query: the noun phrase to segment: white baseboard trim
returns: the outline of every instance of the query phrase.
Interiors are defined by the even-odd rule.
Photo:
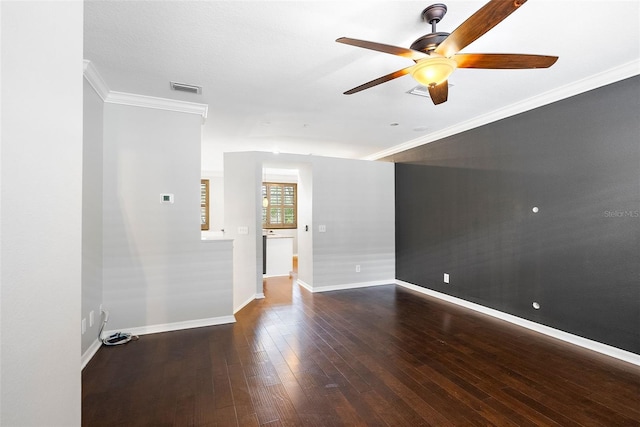
[[[174,331],[202,327],[219,325],[223,324],[236,323],[235,316],[220,316],[213,318],[209,318],[178,322],[145,326],[141,327],[129,328],[125,330],[113,330],[103,331],[102,336],[105,337],[117,332],[127,332],[133,335],[143,335],[157,333]],[[97,339],[81,357],[81,371],[86,366],[103,344]]]
[[[256,299],[263,299],[265,298],[264,293],[258,293],[253,296],[249,298],[241,304],[240,304],[238,308],[234,309],[234,314],[235,314],[241,310],[247,305]]]
[[[506,313],[455,297],[429,289],[396,279],[395,283],[400,286],[476,311],[546,335],[614,358],[636,365],[640,366],[640,355],[566,332]]]
[[[313,288],[307,283],[299,279],[297,279],[296,282],[297,284],[305,289],[310,292],[313,292]]]
[[[223,316],[178,322],[163,324],[150,325],[119,330],[121,332],[127,332],[133,335],[142,335],[166,332],[203,327],[219,325],[224,324],[235,323],[237,319],[232,315],[228,316]],[[119,331],[118,330],[117,330],[103,332],[103,336],[107,336]]]
[[[388,280],[381,280],[365,282],[351,283],[345,284],[324,286],[316,287],[312,287],[305,283],[300,281],[297,282],[306,289],[314,293],[342,290],[354,289],[359,288],[376,286],[387,285],[391,285],[396,283],[396,279],[390,279]]]
[[[102,344],[101,340],[100,342],[96,337],[96,339],[86,351],[82,354],[81,359],[81,369],[82,371],[85,367],[93,357],[100,348]]]

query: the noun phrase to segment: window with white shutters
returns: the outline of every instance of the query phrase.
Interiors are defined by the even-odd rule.
[[[297,228],[297,184],[289,183],[274,183],[266,182],[262,184],[263,207],[262,218],[263,228]]]

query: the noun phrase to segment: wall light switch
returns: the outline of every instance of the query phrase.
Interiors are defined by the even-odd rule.
[[[319,225],[319,232],[326,232],[326,225]]]
[[[83,318],[81,322],[81,332],[83,335],[86,331],[86,318]]]
[[[443,276],[444,283],[449,283],[450,277],[448,273],[444,273],[444,278]]]
[[[94,312],[92,309],[89,314],[89,327],[93,327],[94,323]]]
[[[238,229],[238,234],[245,235],[249,234],[248,233],[248,226],[239,226]]]

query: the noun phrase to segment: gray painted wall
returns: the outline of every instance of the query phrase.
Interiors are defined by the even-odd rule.
[[[104,107],[104,122],[103,267],[103,304],[110,313],[108,330],[117,330],[154,326],[232,316],[232,263],[230,242],[202,241],[200,227],[200,174],[201,116],[155,109],[134,107],[107,103]],[[174,193],[174,204],[160,204],[160,193]]]
[[[299,167],[298,196],[298,242],[297,246],[298,260],[298,279],[306,283],[313,284],[314,267],[313,264],[313,226],[314,222],[313,217],[313,170],[311,164],[307,164]],[[309,224],[309,231],[304,227]]]
[[[0,426],[76,426],[81,424],[80,315],[82,227],[82,60],[83,2],[2,2],[0,7],[1,70],[0,75],[1,142],[0,187],[0,364]]]
[[[103,141],[103,101],[84,78],[83,123],[83,167],[82,190],[82,302],[81,319],[85,319],[86,325],[86,331],[82,336],[81,352],[83,355],[98,338],[101,321],[100,305],[102,301],[103,288],[102,283],[103,254],[102,249],[102,207]],[[92,310],[94,314],[94,324],[90,325],[90,314]]]
[[[386,163],[344,159],[318,158],[313,161],[313,289],[340,285],[384,281],[392,282],[395,274],[394,188],[393,165]],[[319,232],[319,225],[326,225],[326,232]],[[360,265],[360,272],[356,272],[356,265]]]
[[[262,293],[262,243],[261,222],[258,222],[258,213],[261,208],[260,187],[262,167],[254,152],[224,153],[224,192],[225,196],[224,211],[224,221],[225,237],[233,239],[234,262],[233,267],[233,302],[234,312]],[[241,235],[238,231],[238,227],[247,227],[247,233]]]
[[[640,174],[640,77],[635,77],[392,156],[396,163],[397,278],[629,351],[640,353]],[[450,285],[442,283],[445,272],[451,275]],[[538,311],[531,306],[534,301],[541,305]]]

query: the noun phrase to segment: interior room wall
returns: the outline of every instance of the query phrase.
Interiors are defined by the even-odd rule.
[[[311,163],[298,164],[298,233],[296,251],[298,255],[298,280],[311,286],[313,285],[313,234],[312,229],[313,223],[313,167]]]
[[[103,266],[103,304],[110,313],[109,330],[136,328],[143,330],[175,329],[174,325],[187,325],[195,322],[215,324],[217,319],[229,319],[232,315],[232,275],[231,242],[202,241],[200,228],[201,130],[201,115],[107,103],[104,108],[104,125]],[[161,203],[161,194],[174,194],[174,203]]]
[[[87,329],[82,335],[81,355],[85,353],[98,338],[101,321],[100,306],[102,302],[103,287],[102,282],[103,253],[102,248],[102,199],[103,195],[102,188],[103,118],[104,102],[85,79],[83,79],[83,164],[82,191],[82,305],[80,322],[83,318]],[[89,321],[92,310],[94,318],[93,324]]]
[[[236,310],[262,293],[261,176],[263,166],[288,164],[301,170],[299,185],[303,192],[311,188],[311,194],[302,196],[300,227],[309,226],[309,232],[299,232],[298,248],[299,254],[299,279],[314,291],[395,282],[394,180],[392,164],[381,162],[257,152],[225,153],[225,230],[235,239],[234,246],[234,304]],[[238,234],[238,227],[248,227],[247,235]],[[320,233],[318,225],[325,225],[326,231]],[[308,208],[304,207],[304,200],[311,201]],[[355,271],[358,264],[361,271]]]
[[[637,259],[640,252],[640,122],[640,77],[637,76],[389,157],[396,162],[397,278],[421,286],[631,352],[640,353],[640,264]],[[444,273],[450,274],[450,284],[443,283]]]
[[[80,315],[82,228],[82,63],[83,5],[81,1],[55,2],[2,2],[0,6],[0,43],[1,47],[0,94],[1,123],[0,130],[0,331],[0,426],[72,426],[81,424]]]
[[[225,201],[224,205],[225,231],[225,237],[233,239],[233,300],[234,312],[239,309],[258,296],[262,296],[262,289],[257,287],[258,282],[262,283],[262,261],[261,257],[262,239],[261,223],[258,222],[258,212],[262,205],[257,203],[260,197],[258,185],[261,179],[262,167],[252,152],[224,153],[224,168],[225,172],[224,187]],[[259,270],[258,266],[257,251],[260,247]]]
[[[395,276],[395,223],[394,200],[395,195],[393,165],[389,163],[317,157],[313,162],[313,259],[314,265],[313,290],[330,289],[336,286],[349,286],[359,284],[393,283]],[[325,226],[326,232],[320,232],[320,225]]]

